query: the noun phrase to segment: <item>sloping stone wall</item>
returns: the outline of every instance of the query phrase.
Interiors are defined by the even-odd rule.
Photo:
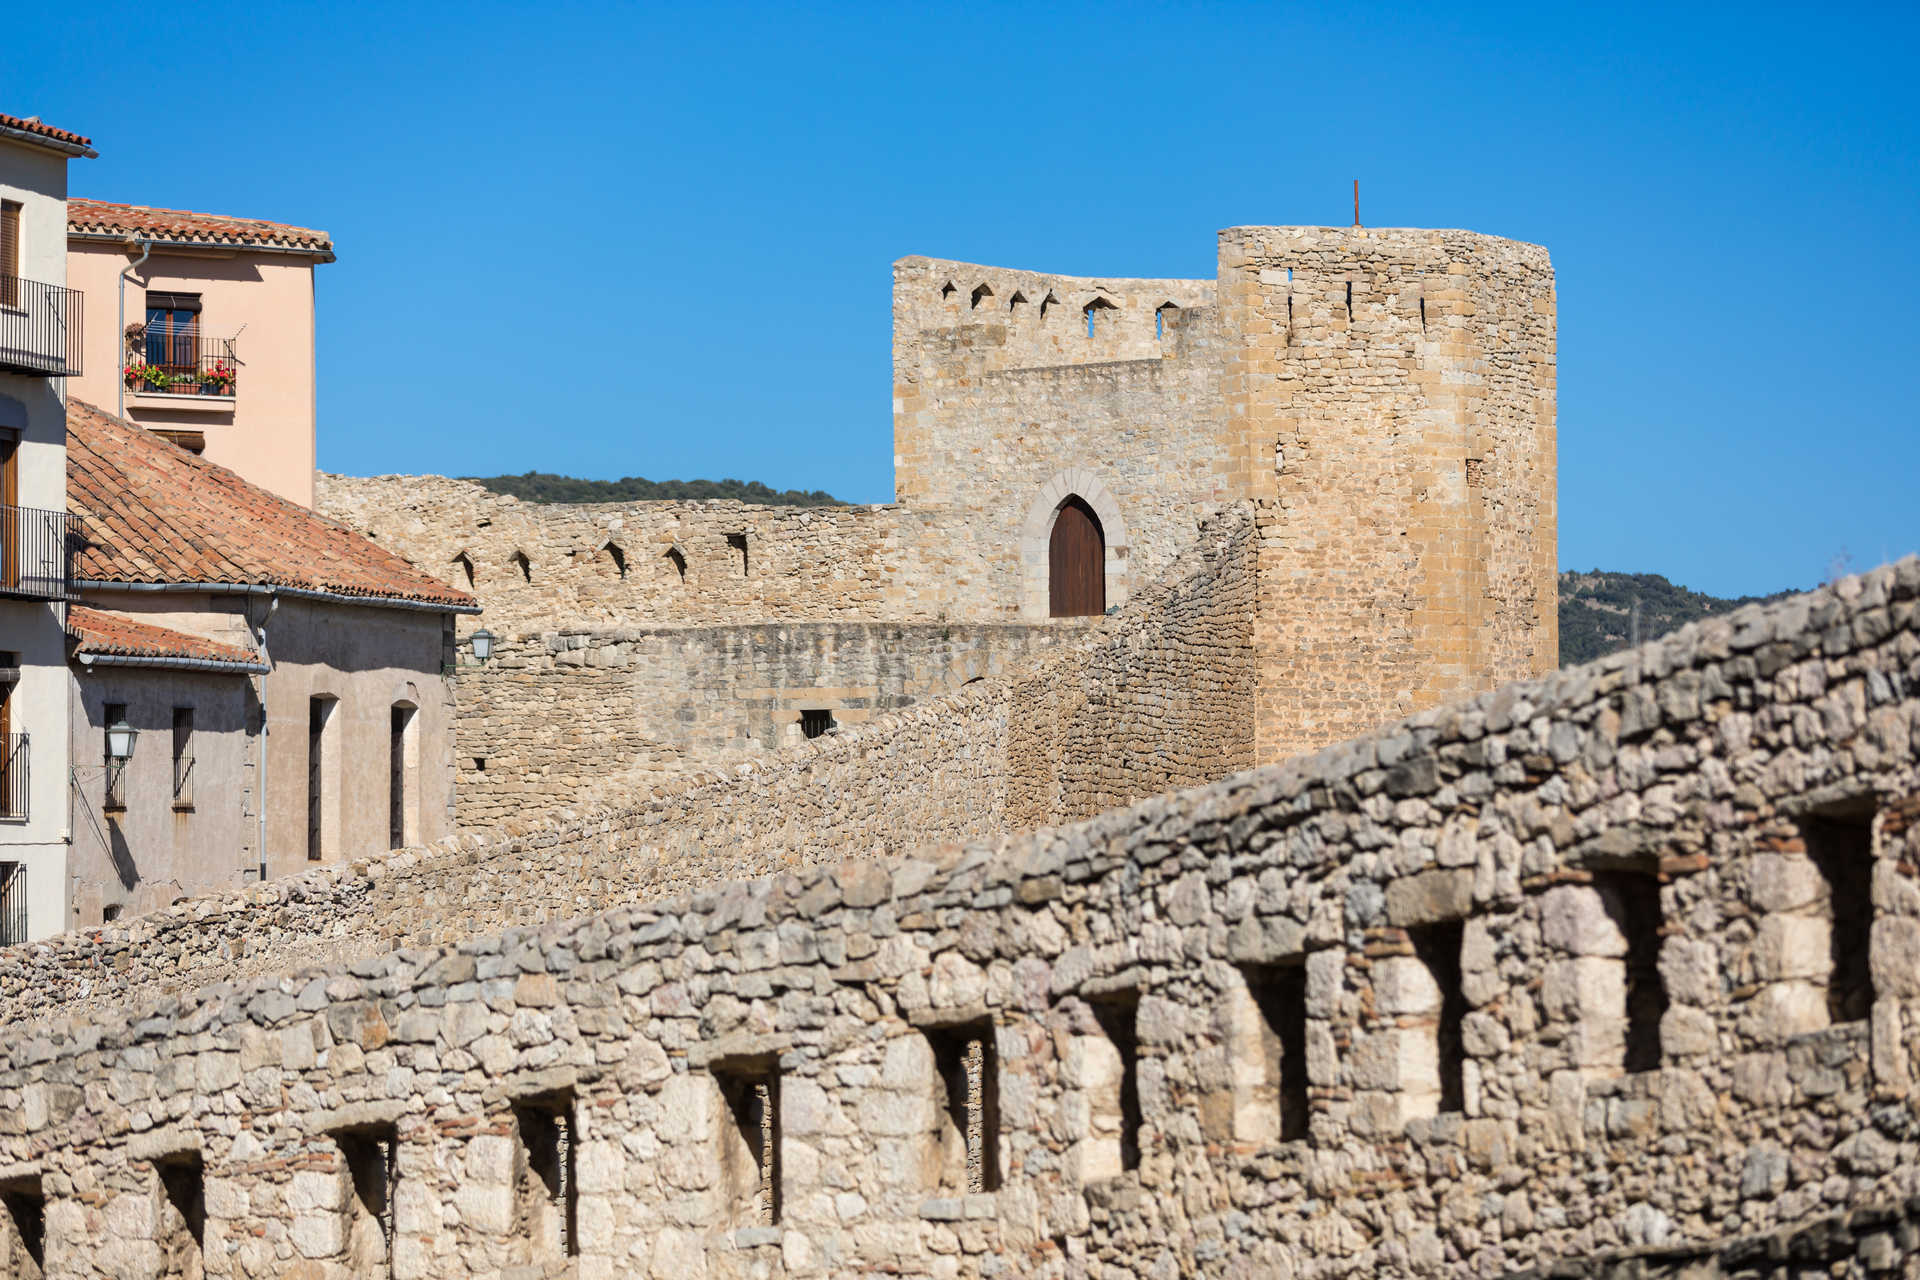
[[[1657,644],[1443,709],[1323,753],[1017,840],[795,871],[564,924],[216,987],[75,1019],[22,1021],[0,1049],[0,1184],[42,1205],[49,1274],[151,1275],[164,1260],[228,1276],[343,1276],[388,1248],[397,1277],[541,1275],[1493,1275],[1602,1255],[1751,1237],[1920,1194],[1915,1054],[1920,1051],[1920,559],[1818,593],[1691,627]],[[541,1148],[533,1115],[564,1116],[570,1174],[557,1192],[524,1175]],[[1870,887],[1865,970],[1849,969],[1858,906],[1825,890],[1865,861]],[[1847,1256],[1805,1258],[1836,1269],[1913,1265],[1897,1230]],[[392,1194],[348,1175],[374,1142],[391,1142]],[[949,1045],[970,1035],[991,1043],[990,1065],[952,1071]],[[182,1169],[198,1169],[205,1225],[183,1213]],[[1634,1060],[1656,994],[1654,1058]],[[1846,828],[1847,866],[1822,823]],[[1864,980],[1864,1006],[1834,999]]]

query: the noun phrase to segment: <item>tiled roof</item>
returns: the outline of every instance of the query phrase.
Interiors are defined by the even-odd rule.
[[[59,145],[59,149],[68,150],[76,149],[88,156],[94,156],[89,138],[44,124],[36,117],[17,117],[0,112],[0,128],[12,130],[42,138]]]
[[[322,261],[334,261],[333,245],[327,232],[262,220],[157,208],[70,197],[67,203],[69,235],[120,238],[130,235],[144,235],[162,239],[221,247],[264,247],[312,253]]]
[[[218,642],[81,605],[69,607],[67,629],[76,642],[75,656],[109,656],[163,661],[208,661],[263,667],[259,654],[249,648]]]
[[[148,431],[75,399],[68,406],[68,503],[86,543],[76,555],[75,577],[81,580],[133,583],[213,583],[287,587],[342,596],[392,598],[452,608],[478,608],[474,598],[435,579],[361,535],[252,484],[231,471],[182,450]]]

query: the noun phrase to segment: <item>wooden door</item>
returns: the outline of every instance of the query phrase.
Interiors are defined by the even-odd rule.
[[[323,774],[322,747],[327,708],[325,701],[316,698],[310,700],[308,751],[308,830],[308,860],[319,861],[322,857]]]
[[[1098,518],[1082,500],[1076,497],[1070,499],[1059,509],[1050,539],[1049,576],[1050,615],[1055,617],[1100,615],[1105,611],[1104,580],[1104,536]]]

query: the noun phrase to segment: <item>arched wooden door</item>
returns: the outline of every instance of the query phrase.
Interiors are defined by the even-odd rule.
[[[1058,510],[1051,534],[1049,553],[1049,591],[1050,615],[1056,617],[1100,615],[1105,612],[1104,569],[1104,534],[1098,518],[1089,506],[1078,497],[1072,497]]]

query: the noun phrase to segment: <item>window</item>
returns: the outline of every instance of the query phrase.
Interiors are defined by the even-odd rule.
[[[1873,922],[1871,808],[1863,806],[1850,810],[1811,815],[1800,822],[1805,847],[1827,888],[1830,962],[1826,999],[1830,1023],[1853,1022],[1870,1016],[1873,998],[1869,943]]]
[[[834,727],[834,719],[830,709],[820,709],[810,708],[801,710],[800,724],[804,736],[810,739],[822,736]]]
[[[516,550],[510,558],[521,573],[524,581],[531,583],[531,569],[529,557],[523,552]]]
[[[475,569],[471,557],[464,551],[455,556],[453,562],[464,576],[466,587],[470,590],[475,586]]]
[[[328,697],[310,698],[309,717],[307,788],[308,830],[307,853],[310,861],[320,861],[332,851],[337,842],[337,832],[332,828],[335,820],[329,809],[329,801],[334,788],[330,785],[337,771],[332,744],[335,735],[331,727],[335,718],[336,699]]]
[[[771,1226],[780,1223],[780,1188],[779,1077],[774,1062],[757,1060],[718,1066],[713,1070],[729,1121],[722,1135],[721,1170],[731,1198],[735,1226]]]
[[[1130,992],[1094,1000],[1088,1007],[1099,1034],[1082,1037],[1080,1071],[1082,1088],[1087,1096],[1089,1129],[1081,1176],[1087,1183],[1110,1178],[1139,1167],[1141,1114],[1138,1082],[1137,996]]]
[[[40,1180],[36,1177],[0,1185],[0,1206],[4,1206],[5,1235],[0,1240],[0,1273],[26,1280],[38,1280],[44,1274],[45,1198]]]
[[[29,941],[28,925],[26,867],[22,862],[0,862],[0,946],[18,945]]]
[[[19,674],[19,655],[13,652],[0,651],[0,818],[26,818],[29,813],[30,760],[27,735],[14,735],[12,731],[11,700]]]
[[[529,1230],[535,1259],[557,1259],[578,1256],[576,1150],[571,1096],[559,1095],[516,1103],[514,1112],[521,1143],[521,1160],[516,1163],[516,1192],[521,1208],[515,1218]]]
[[[173,806],[178,810],[189,810],[193,808],[193,794],[194,741],[193,736],[194,710],[190,707],[174,707],[172,714]]]
[[[679,580],[684,582],[687,576],[687,564],[684,554],[677,548],[669,548],[664,557],[671,569],[675,571]]]
[[[172,293],[149,291],[147,295],[147,320],[144,338],[145,363],[173,372],[196,373],[201,352],[200,296],[196,294]]]
[[[957,1026],[929,1028],[924,1033],[932,1050],[941,1095],[939,1101],[940,1191],[974,1194],[997,1191],[1000,1185],[998,1146],[999,1114],[997,1055],[992,1022],[982,1021]]]
[[[111,755],[107,733],[103,731],[102,746],[105,770],[104,807],[109,810],[124,810],[126,806],[125,768],[128,762],[117,760]],[[108,703],[103,706],[103,725],[110,726],[125,720],[126,704]]]
[[[22,248],[21,227],[22,203],[10,200],[0,200],[0,305],[15,307],[20,306],[19,273]]]
[[[1311,1111],[1306,1063],[1306,966],[1301,962],[1246,967],[1242,970],[1253,1024],[1252,1035],[1233,1049],[1243,1060],[1235,1064],[1235,1080],[1245,1079],[1251,1086],[1243,1100],[1251,1112],[1235,1130],[1242,1139],[1292,1141],[1307,1138]]]
[[[748,545],[748,535],[743,532],[725,535],[727,542],[731,550],[737,553],[737,561],[740,572],[743,577],[749,575],[750,567]]]
[[[346,1250],[349,1273],[356,1276],[390,1276],[392,1272],[392,1246],[398,1173],[396,1132],[390,1127],[343,1132],[334,1135],[351,1188],[344,1200],[347,1215]]]
[[[1105,610],[1104,581],[1104,532],[1097,516],[1086,502],[1074,495],[1057,510],[1049,544],[1049,612],[1052,617],[1101,615]]]
[[[415,795],[417,788],[417,709],[410,704],[398,703],[390,708],[389,756],[389,848],[396,849],[405,847],[418,838]]]
[[[160,1226],[164,1275],[200,1275],[206,1216],[203,1161],[198,1152],[185,1152],[155,1161],[163,1196]]]
[[[1624,964],[1626,1024],[1623,1066],[1629,1072],[1656,1070],[1661,1064],[1660,1024],[1669,1003],[1658,966],[1661,944],[1662,911],[1658,876],[1648,871],[1614,870],[1595,872],[1593,883],[1609,916],[1626,940]]]
[[[1437,1070],[1439,1112],[1464,1111],[1464,1063],[1463,1025],[1466,1009],[1461,970],[1462,921],[1454,920],[1407,930],[1417,958],[1426,969],[1439,996],[1433,1046]]]

